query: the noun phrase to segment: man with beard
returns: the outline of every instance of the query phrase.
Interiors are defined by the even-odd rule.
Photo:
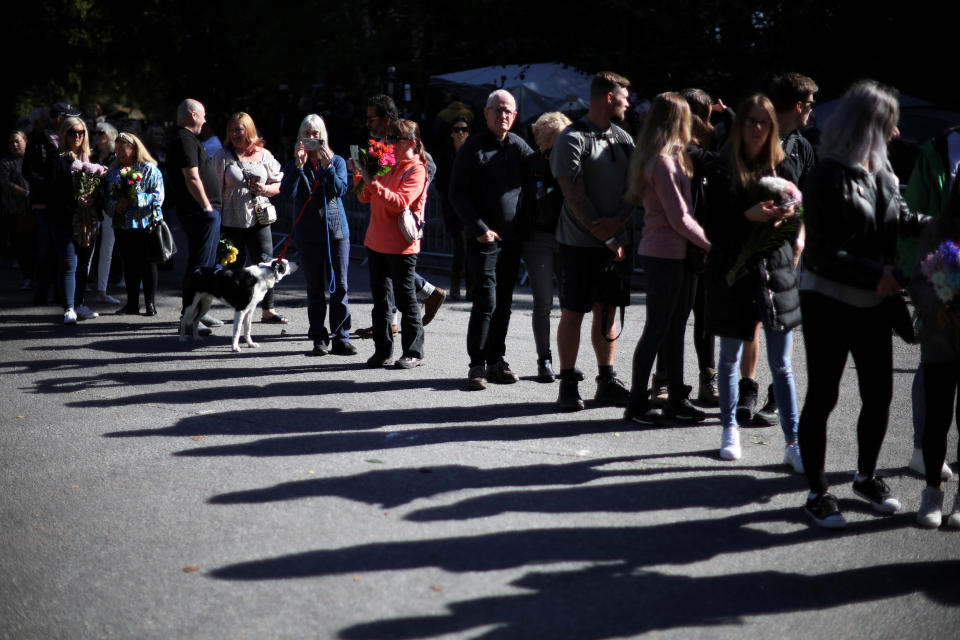
[[[562,132],[555,142],[551,156],[551,168],[565,197],[556,235],[560,250],[561,275],[560,292],[561,316],[558,326],[557,343],[561,371],[558,404],[562,411],[575,411],[585,408],[578,389],[579,377],[575,369],[584,314],[592,312],[591,339],[598,365],[595,399],[601,403],[626,406],[630,393],[613,369],[616,336],[612,335],[617,308],[629,305],[630,260],[626,260],[629,243],[629,230],[624,225],[635,207],[622,199],[628,187],[630,158],[634,145],[631,136],[613,121],[621,121],[629,105],[628,96],[629,80],[609,71],[596,74],[591,83],[590,106],[587,114]]]

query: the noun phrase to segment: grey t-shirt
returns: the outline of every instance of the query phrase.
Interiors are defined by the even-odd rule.
[[[627,188],[629,176],[630,154],[633,148],[633,140],[627,132],[613,123],[605,130],[598,129],[586,116],[560,133],[551,152],[551,170],[556,178],[567,177],[583,182],[585,194],[595,208],[599,217],[609,217],[617,214],[621,199]],[[557,241],[567,245],[585,247],[604,247],[603,242],[599,240],[577,220],[565,201],[562,208],[556,235]]]

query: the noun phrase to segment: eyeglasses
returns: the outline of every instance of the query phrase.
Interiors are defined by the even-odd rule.
[[[84,137],[86,133],[87,132],[83,129],[70,129],[72,130],[68,131],[68,135],[71,135],[75,137]]]
[[[470,130],[469,129],[468,127],[453,127],[452,130],[455,133],[466,133]]]
[[[765,129],[770,128],[771,124],[769,120],[758,120],[748,116],[745,119],[745,125],[747,129],[753,129],[757,128],[761,129]]]

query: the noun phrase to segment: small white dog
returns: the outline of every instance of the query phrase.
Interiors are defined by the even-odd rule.
[[[194,340],[199,340],[198,329],[199,319],[206,314],[215,298],[235,308],[233,324],[232,351],[239,352],[239,339],[241,331],[248,347],[259,347],[251,338],[251,324],[253,313],[264,297],[281,279],[297,270],[298,265],[284,260],[267,262],[240,270],[203,267],[196,269],[188,281],[186,299],[191,300],[180,321],[179,341],[186,341],[186,326],[191,325]]]

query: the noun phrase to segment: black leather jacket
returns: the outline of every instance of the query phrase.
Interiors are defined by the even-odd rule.
[[[901,196],[898,181],[889,166],[872,176],[863,169],[848,167],[832,159],[823,159],[810,174],[804,186],[804,219],[807,231],[805,258],[806,268],[827,279],[867,290],[874,290],[886,266],[896,266],[898,234],[918,234],[929,216],[912,213]]]

